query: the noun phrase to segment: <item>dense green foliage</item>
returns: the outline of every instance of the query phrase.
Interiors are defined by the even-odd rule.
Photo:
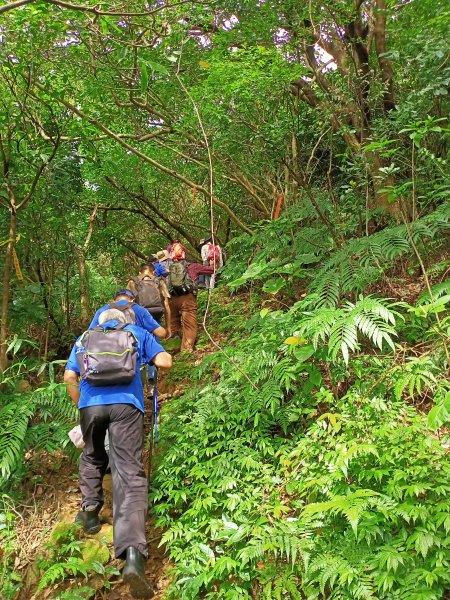
[[[445,0],[299,0],[144,3],[137,0],[76,4],[53,0],[20,0],[0,5],[0,271],[3,279],[0,323],[0,491],[0,595],[13,599],[22,579],[14,570],[16,508],[27,469],[26,453],[67,451],[67,433],[77,416],[60,383],[61,362],[97,307],[105,302],[143,260],[178,236],[197,260],[199,239],[211,233],[226,250],[227,262],[206,319],[214,350],[199,363],[179,356],[168,381],[191,389],[166,407],[159,467],[154,478],[153,501],[174,566],[172,598],[369,598],[423,600],[442,599],[449,589],[448,424],[450,419],[448,233],[450,183],[449,160],[450,11]],[[42,590],[63,577],[87,572],[78,538],[70,532],[41,562]],[[91,597],[89,588],[65,590],[61,598]],[[105,568],[94,564],[88,570],[107,575]],[[207,303],[200,295],[201,318]]]
[[[425,294],[415,305],[362,296],[326,307],[314,291],[285,310],[274,310],[274,300],[248,320],[241,300],[215,307],[213,317],[230,336],[224,349],[207,357],[191,376],[198,380],[194,388],[167,408],[162,435],[165,449],[154,483],[153,497],[160,524],[168,529],[164,537],[176,565],[173,597],[250,598],[375,598],[439,599],[449,585],[449,482],[448,438],[434,437],[431,426],[441,425],[433,412],[429,421],[410,403],[424,397],[448,404],[450,395],[443,342],[448,343],[449,317],[442,318],[442,310],[450,298],[439,284],[434,302]],[[269,259],[268,250],[287,221],[260,228],[257,251],[249,268],[246,256],[230,259],[223,277],[233,277],[246,270],[235,282],[264,281],[277,270]],[[288,270],[293,288],[306,278],[302,269]],[[383,232],[385,240],[400,239],[398,226]],[[323,267],[314,271],[313,282],[325,271]],[[421,231],[424,241],[430,233],[425,226]],[[357,281],[347,292],[358,293]],[[251,254],[251,243],[245,244],[239,243]],[[324,264],[335,260],[333,253]],[[405,243],[399,255],[408,250]]]
[[[109,559],[109,552],[105,544],[94,541],[83,541],[79,539],[79,526],[62,524],[53,531],[47,547],[47,556],[40,556],[39,566],[43,574],[37,589],[38,593],[58,581],[63,581],[68,575],[75,576],[83,575],[87,582],[88,576],[94,573],[104,576],[105,586],[108,590],[110,585],[106,575],[118,575],[117,569],[103,566]],[[59,592],[56,597],[60,600],[85,600],[92,597],[96,590],[86,585],[72,591]]]
[[[2,433],[0,440],[0,484],[3,490],[9,491],[14,487],[14,475],[23,476],[23,454],[28,449],[50,452],[61,449],[68,445],[67,430],[76,419],[77,413],[75,406],[67,401],[65,386],[54,381],[55,363],[43,364],[39,369],[27,367],[27,361],[23,360],[12,364],[3,374],[1,379],[3,404],[0,408],[0,426]],[[37,371],[41,376],[45,368],[48,368],[50,383],[27,391],[27,377],[33,377]],[[15,340],[16,347],[20,349],[22,340]]]

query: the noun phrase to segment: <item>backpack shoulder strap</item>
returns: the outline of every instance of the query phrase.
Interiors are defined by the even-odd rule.
[[[90,331],[94,330],[96,328],[92,328],[92,329],[85,330],[81,335],[79,339],[80,344],[81,343],[89,332]]]
[[[129,301],[127,301],[127,303],[122,305],[118,305],[116,302],[112,301],[109,304],[110,308],[112,308],[120,310],[122,312],[133,306],[133,303]]]

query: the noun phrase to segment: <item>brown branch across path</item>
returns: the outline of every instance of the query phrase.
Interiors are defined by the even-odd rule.
[[[172,219],[157,207],[157,205],[150,200],[145,194],[142,189],[140,194],[133,191],[118,183],[114,177],[106,176],[106,180],[114,187],[118,190],[137,200],[142,202],[165,223],[183,237],[188,240],[195,252],[197,246],[196,239],[184,228],[178,223]]]

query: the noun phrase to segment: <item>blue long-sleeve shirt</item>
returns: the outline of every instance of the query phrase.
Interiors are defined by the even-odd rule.
[[[127,384],[100,386],[93,386],[82,379],[79,384],[80,398],[77,408],[82,409],[90,406],[116,404],[131,404],[144,413],[144,397],[143,386],[140,371],[140,363],[150,363],[158,353],[164,352],[164,348],[158,343],[152,334],[135,325],[127,324],[126,329],[132,332],[136,340],[137,351],[136,372],[132,381]],[[80,374],[80,369],[76,358],[77,352],[85,352],[81,337],[74,344],[65,368]],[[115,327],[119,321],[110,321],[101,325],[103,327]]]

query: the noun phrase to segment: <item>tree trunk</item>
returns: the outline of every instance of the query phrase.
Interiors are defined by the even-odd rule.
[[[75,252],[76,252],[77,261],[79,276],[80,309],[80,319],[82,328],[84,329],[89,325],[90,319],[90,303],[88,279],[88,271],[85,254],[81,248],[77,248]]]
[[[0,333],[0,372],[4,372],[8,366],[7,352],[6,354],[7,345],[6,341],[8,333],[8,313],[10,294],[10,281],[14,247],[17,225],[17,214],[14,206],[11,206],[10,211],[9,241],[6,250],[3,278],[3,284],[2,307]]]
[[[390,200],[389,189],[395,187],[395,180],[393,174],[385,174],[380,169],[387,166],[387,163],[380,157],[378,153],[371,152],[366,154],[368,169],[372,183],[374,198],[374,202],[376,207],[382,208],[389,214],[393,216],[398,217],[400,213],[398,203]]]

